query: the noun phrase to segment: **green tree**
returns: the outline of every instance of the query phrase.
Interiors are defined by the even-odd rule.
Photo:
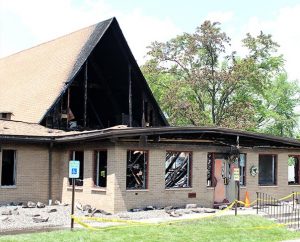
[[[221,29],[219,23],[213,23],[206,21],[192,34],[185,33],[164,43],[154,42],[149,48],[148,56],[151,58],[142,66],[142,70],[162,108],[173,125],[214,125],[235,128],[260,131],[278,134],[279,127],[283,124],[280,135],[291,135],[296,122],[296,116],[293,109],[299,102],[295,92],[298,87],[295,83],[288,82],[283,68],[284,63],[282,55],[277,55],[278,44],[272,40],[272,37],[261,32],[258,36],[254,37],[248,33],[242,44],[247,48],[248,54],[242,58],[237,56],[235,52],[228,53],[227,49],[230,45],[230,38]],[[293,91],[287,92],[291,86]],[[277,97],[272,96],[272,91]],[[284,107],[280,108],[284,103]]]
[[[285,136],[296,137],[295,131],[297,127],[298,115],[295,114],[295,109],[299,102],[299,96],[300,90],[297,82],[291,82],[287,81],[287,74],[281,74],[270,84],[268,89],[264,93],[264,98],[260,104],[258,111],[258,115],[260,115],[258,126],[262,132],[267,133],[274,134],[280,136]]]

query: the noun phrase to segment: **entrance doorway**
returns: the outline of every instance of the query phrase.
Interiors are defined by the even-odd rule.
[[[233,168],[236,167],[234,163],[230,163],[226,155],[224,154],[215,154],[214,167],[214,173],[215,179],[216,185],[215,183],[214,197],[214,201],[218,203],[227,203],[233,201],[235,197],[235,182],[234,184],[232,173],[233,175]]]
[[[226,203],[230,203],[234,201],[236,197],[236,190],[234,178],[233,173],[235,168],[240,168],[240,185],[245,185],[245,171],[246,159],[245,154],[238,154],[235,156],[231,156],[227,153],[208,153],[208,186],[214,186],[214,204]]]

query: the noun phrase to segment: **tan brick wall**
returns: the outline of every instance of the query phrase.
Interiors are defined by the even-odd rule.
[[[124,145],[116,147],[116,154],[118,162],[118,166],[114,168],[120,179],[115,191],[115,211],[127,210],[131,208],[140,207],[144,207],[148,205],[162,206],[171,205],[181,206],[190,203],[196,203],[203,206],[212,206],[213,196],[213,189],[206,189],[206,180],[207,152],[201,152],[201,149],[190,146],[174,146],[170,145],[166,146],[155,146],[143,147],[143,149],[149,150],[149,162],[148,185],[148,189],[144,190],[126,190],[126,151],[129,149],[141,149],[141,147],[136,147],[133,145]],[[165,182],[164,178],[165,174],[165,164],[166,150],[192,151],[192,187],[190,188],[165,189]],[[196,193],[196,198],[188,198],[188,193]]]
[[[57,200],[61,201],[62,188],[61,173],[62,172],[61,167],[61,161],[63,154],[63,152],[59,150],[55,149],[54,149],[52,153],[53,153],[52,156],[52,201],[53,203],[56,199]]]
[[[280,198],[285,196],[289,194],[294,191],[300,192],[300,185],[288,185],[288,156],[293,154],[296,155],[300,154],[300,152],[287,152],[283,150],[258,150],[256,151],[247,151],[247,179],[246,177],[247,182],[245,187],[241,189],[241,200],[245,200],[245,193],[247,190],[250,196],[250,201],[254,201],[256,198],[256,192],[263,192],[276,198]],[[249,172],[251,166],[254,165],[258,167],[259,154],[273,154],[277,155],[277,185],[273,186],[259,186],[258,181],[258,175],[252,177]]]
[[[5,149],[11,149],[16,150],[16,186],[12,187],[0,187],[0,203],[14,202],[39,201],[46,203],[48,200],[48,151],[47,147],[32,145],[1,145],[2,150]],[[2,164],[2,152],[0,152],[0,168],[1,170]],[[0,175],[2,172],[0,171]]]
[[[141,147],[136,144],[124,143],[104,145],[99,143],[92,145],[71,146],[66,149],[54,149],[53,156],[52,196],[53,200],[57,199],[70,204],[71,202],[71,188],[68,181],[68,170],[69,152],[72,150],[84,150],[84,186],[76,189],[76,200],[84,204],[89,204],[100,209],[103,209],[109,212],[117,212],[126,210],[137,207],[144,207],[148,205],[164,206],[167,205],[175,205],[180,206],[189,203],[196,203],[199,205],[211,207],[213,203],[214,189],[206,187],[207,152],[223,152],[216,147],[204,147],[188,145],[152,145],[150,144],[146,147]],[[287,163],[288,155],[294,154],[299,155],[300,151],[288,152],[284,150],[252,150],[248,149],[241,151],[247,154],[246,181],[246,186],[241,188],[241,200],[244,200],[245,191],[249,192],[251,202],[255,200],[257,191],[264,192],[278,198],[286,195],[294,191],[300,191],[300,186],[292,186],[288,185],[288,168]],[[48,198],[48,147],[44,146],[28,145],[1,145],[3,149],[13,149],[17,150],[17,183],[15,188],[0,188],[0,202],[23,201],[33,200],[38,201],[47,202]],[[192,151],[192,187],[183,189],[165,189],[164,175],[165,175],[164,167],[166,150]],[[129,149],[145,149],[149,151],[148,189],[144,190],[126,190],[126,151]],[[254,177],[250,176],[249,170],[252,165],[258,166],[258,157],[260,153],[263,154],[269,153],[278,155],[277,180],[277,186],[258,186],[258,175]],[[108,149],[107,185],[106,189],[93,188],[93,173],[94,151],[98,149]],[[196,198],[187,198],[190,192],[196,193]]]
[[[82,187],[76,187],[75,198],[75,202],[79,202],[83,204],[88,204],[99,209],[102,209],[109,212],[114,212],[114,205],[112,197],[113,197],[114,193],[115,174],[112,173],[112,168],[115,164],[112,162],[108,162],[107,171],[107,185],[106,189],[94,187],[93,180],[93,173],[94,151],[97,149],[106,149],[106,147],[100,146],[96,146],[91,148],[86,148],[84,151],[84,182]],[[68,169],[69,155],[71,150],[84,150],[79,147],[71,147],[63,152],[60,159],[60,180],[62,181],[60,185],[61,187],[61,198],[63,202],[70,204],[72,196],[72,188],[69,184],[68,175]],[[108,161],[114,161],[114,147],[108,149]]]
[[[149,150],[149,166],[148,189],[144,190],[126,190],[126,153],[127,149],[136,148],[135,145],[126,144],[116,147],[117,166],[114,166],[116,176],[120,178],[115,191],[115,211],[121,211],[136,207],[144,207],[148,205],[164,206],[167,205],[184,205],[188,203],[196,203],[199,205],[211,207],[213,203],[214,189],[206,186],[207,152],[223,152],[217,148],[203,148],[195,146],[178,146],[170,145],[150,146],[147,148],[141,147]],[[256,200],[256,191],[264,192],[277,198],[285,196],[289,194],[293,191],[300,191],[300,186],[294,186],[288,185],[288,167],[287,163],[288,155],[293,154],[299,154],[299,152],[289,153],[283,150],[267,150],[247,150],[241,151],[247,154],[246,180],[247,180],[246,186],[241,188],[241,200],[245,200],[245,192],[248,191],[251,201]],[[192,188],[176,189],[164,189],[164,165],[166,150],[193,151],[192,176]],[[277,154],[277,186],[258,186],[258,175],[253,178],[250,174],[250,167],[254,165],[258,166],[258,160],[259,154]],[[188,192],[196,192],[196,198],[188,198]]]

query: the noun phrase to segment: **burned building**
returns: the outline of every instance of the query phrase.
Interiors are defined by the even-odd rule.
[[[73,160],[80,160],[80,178],[75,181],[76,189],[76,199],[108,211],[116,212],[136,207],[143,207],[149,205],[183,205],[187,203],[195,203],[205,206],[211,206],[215,203],[229,202],[234,199],[233,168],[239,168],[240,176],[241,200],[247,190],[253,200],[257,190],[280,196],[292,191],[299,191],[299,170],[300,142],[296,140],[236,130],[214,127],[170,127],[148,86],[129,48],[116,19],[113,18],[32,48],[1,59],[0,66],[0,203],[15,201],[39,200],[44,202],[58,199],[70,203],[72,181],[68,179],[68,161]]]

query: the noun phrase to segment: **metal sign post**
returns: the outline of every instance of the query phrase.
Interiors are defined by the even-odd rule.
[[[71,230],[73,230],[74,226],[74,221],[73,217],[74,213],[74,209],[75,193],[75,178],[72,178],[72,198],[71,213]]]
[[[237,216],[237,202],[239,199],[239,190],[240,174],[240,169],[238,168],[234,168],[234,176],[235,186],[236,196],[235,211],[235,216]]]
[[[76,178],[79,178],[80,170],[80,161],[76,160],[71,160],[69,163],[69,178],[71,178],[72,184],[72,197],[71,214],[71,230],[73,230],[74,226],[74,218],[73,220],[74,211],[75,193],[75,182]]]

